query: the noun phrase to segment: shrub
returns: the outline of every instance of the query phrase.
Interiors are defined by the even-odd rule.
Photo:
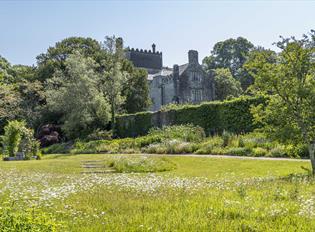
[[[268,152],[268,156],[273,157],[287,157],[287,153],[285,147],[286,146],[280,145],[277,146],[271,149],[269,153]]]
[[[111,144],[111,141],[105,140],[99,140],[87,142],[84,142],[79,140],[75,142],[75,143],[72,150],[69,152],[78,154],[81,153],[87,153],[85,154],[91,153],[95,153],[108,152],[110,149],[109,145]]]
[[[264,134],[260,133],[250,133],[240,136],[242,139],[245,147],[252,149],[253,148],[259,147],[263,147],[267,149],[266,144],[268,144],[270,142],[266,137]]]
[[[154,144],[152,144],[142,149],[142,152],[150,154],[184,154],[191,153],[195,152],[198,148],[198,146],[194,143],[185,142],[177,140],[169,140],[171,141],[166,141],[162,143]]]
[[[4,152],[3,153],[8,156],[13,157],[15,156],[16,152],[18,152],[19,146],[21,142],[22,138],[22,130],[21,128],[26,126],[25,122],[15,121],[11,121],[4,127],[5,132],[4,137],[3,135],[1,141],[2,139],[3,148]]]
[[[43,154],[62,154],[69,153],[72,146],[70,143],[61,143],[57,144],[54,144],[50,146],[43,148],[41,150]]]
[[[160,143],[158,144],[152,144],[148,146],[141,149],[141,150],[143,153],[154,154],[166,154],[167,152],[167,148],[164,143]]]
[[[226,155],[227,154],[226,149],[225,149],[221,147],[216,147],[212,149],[212,154],[217,155]]]
[[[9,121],[9,123],[4,127],[5,132],[1,139],[3,145],[4,155],[6,156],[13,157],[15,156],[17,152],[23,152],[25,155],[25,159],[29,159],[33,156],[37,156],[39,153],[39,149],[40,145],[39,143],[33,136],[34,133],[33,130],[26,127],[26,123],[23,121]]]
[[[245,156],[246,156],[250,155],[251,151],[249,148],[243,147],[233,147],[228,149],[227,149],[225,153],[225,154],[230,155]]]
[[[285,146],[285,149],[288,156],[292,158],[301,158],[301,157],[305,158],[309,156],[308,149],[307,145],[303,144],[289,144]]]
[[[228,147],[226,146],[230,145],[231,142],[234,136],[235,135],[227,131],[224,131],[222,134],[223,143],[223,147]]]
[[[198,127],[200,126],[186,125],[179,125],[175,126],[167,126],[160,129],[161,128],[156,128],[152,129],[149,131],[148,136],[155,136],[160,137],[162,141],[164,140],[173,139],[177,139],[188,142],[198,142],[202,141],[205,137],[205,133],[203,129],[204,128]]]
[[[217,148],[219,148],[223,146],[223,139],[219,136],[215,136],[211,137],[208,137],[206,141],[198,145],[198,148],[195,153],[202,154],[213,154],[213,150]]]
[[[161,136],[155,135],[146,135],[148,136],[139,137],[135,138],[135,146],[139,148],[141,148],[149,145],[154,143],[158,143],[162,142],[162,140]]]
[[[253,148],[252,151],[253,156],[258,157],[262,157],[267,155],[268,153],[269,152],[265,149],[260,147],[255,147],[257,148]]]
[[[241,147],[245,147],[245,145],[244,141],[243,136],[239,136],[238,141],[238,146]]]
[[[99,140],[111,140],[113,135],[112,132],[112,131],[97,130],[93,132],[86,137],[87,142],[88,141]]]

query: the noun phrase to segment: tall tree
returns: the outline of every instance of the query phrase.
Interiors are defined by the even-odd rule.
[[[67,136],[72,139],[86,135],[98,127],[105,127],[108,121],[109,105],[103,93],[99,91],[99,87],[98,85],[100,76],[94,71],[97,65],[91,58],[86,58],[78,52],[77,53],[70,55],[65,62],[66,67],[65,72],[58,71],[52,79],[48,80],[48,89],[46,93],[47,97],[47,110],[53,112],[62,116],[60,121],[63,125],[62,128]]]
[[[77,37],[70,37],[56,43],[55,46],[48,48],[46,53],[41,54],[37,56],[38,70],[38,76],[39,80],[44,81],[47,79],[52,77],[56,71],[64,71],[66,68],[65,60],[72,54],[79,52],[82,56],[86,58],[88,57],[92,58],[95,62],[99,63],[100,60],[104,58],[101,56],[105,54],[102,51],[101,46],[99,42],[91,38]]]
[[[3,129],[8,120],[21,119],[22,111],[20,106],[21,104],[21,97],[18,91],[16,91],[15,87],[12,85],[0,83],[0,135],[3,131]]]
[[[315,54],[315,30],[309,36],[305,35],[302,39],[298,40],[294,38],[283,39],[276,44],[281,52],[275,57],[277,62],[270,62],[270,56],[265,53],[259,53],[251,62],[247,64],[249,70],[252,69],[251,73],[255,78],[254,90],[259,94],[269,95],[269,100],[266,106],[262,105],[253,108],[253,113],[256,121],[262,124],[267,133],[281,139],[296,142],[300,141],[307,144],[311,161],[313,172],[315,175],[315,158],[314,154],[315,150]]]
[[[122,38],[117,38],[114,36],[111,37],[107,36],[103,44],[103,48],[108,55],[109,55],[110,59],[104,60],[104,67],[108,67],[103,70],[102,74],[103,78],[101,84],[101,89],[107,97],[111,107],[111,118],[112,128],[115,129],[115,117],[117,113],[121,110],[121,108],[125,101],[125,99],[122,93],[124,84],[127,79],[127,73],[122,68],[124,56],[123,43]]]
[[[205,70],[209,72],[212,70],[219,68],[228,68],[232,74],[235,79],[240,80],[243,75],[246,74],[242,68],[247,59],[250,52],[254,47],[252,43],[245,38],[241,37],[236,38],[238,39],[229,39],[216,43],[214,46],[210,56],[204,58],[203,63]]]

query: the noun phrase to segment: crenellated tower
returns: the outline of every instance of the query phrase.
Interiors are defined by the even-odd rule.
[[[152,43],[152,51],[150,50],[137,49],[131,48],[127,48],[126,53],[126,58],[130,60],[134,65],[135,67],[147,69],[149,73],[155,73],[161,70],[163,66],[162,57],[162,52],[156,51],[156,45]]]

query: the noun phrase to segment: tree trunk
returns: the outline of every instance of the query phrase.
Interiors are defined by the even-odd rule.
[[[309,143],[308,148],[311,162],[312,168],[312,174],[315,175],[315,141],[311,141],[313,142]]]
[[[113,132],[115,129],[115,123],[116,125],[115,120],[115,106],[113,102],[111,105],[111,125]]]

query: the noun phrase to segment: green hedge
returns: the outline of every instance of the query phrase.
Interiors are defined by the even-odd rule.
[[[216,101],[203,103],[199,105],[188,105],[176,106],[175,108],[164,111],[152,112],[144,112],[126,115],[121,115],[116,118],[116,135],[119,137],[135,137],[140,135],[144,135],[153,127],[161,127],[167,125],[191,124],[203,127],[207,135],[212,134],[220,133],[225,130],[236,133],[251,132],[255,127],[250,110],[251,105],[257,105],[265,102],[265,99],[260,97],[242,97],[236,99],[220,102]]]

